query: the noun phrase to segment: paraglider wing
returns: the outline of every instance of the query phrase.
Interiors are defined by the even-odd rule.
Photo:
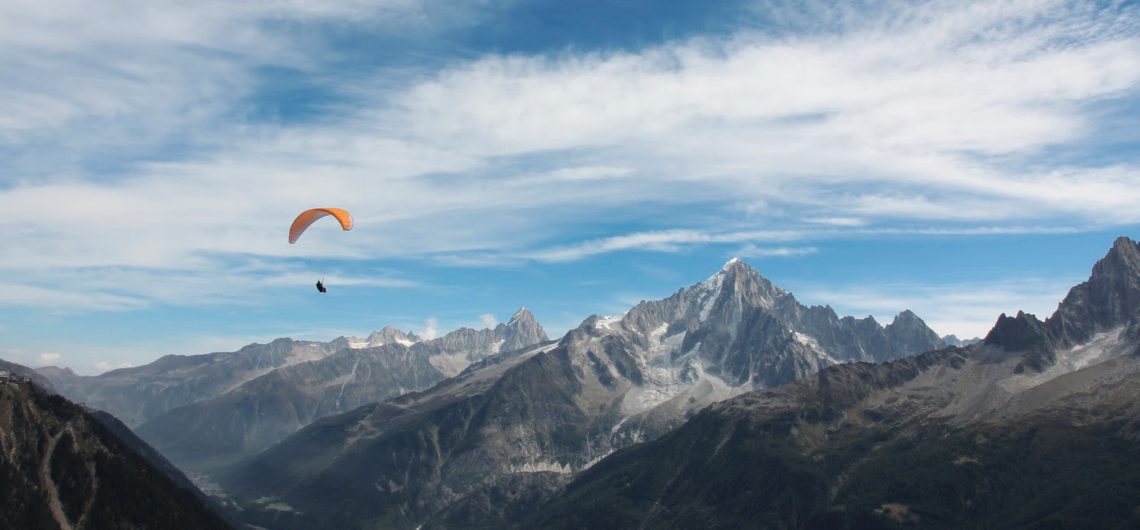
[[[298,215],[291,225],[289,232],[289,244],[295,243],[304,231],[313,223],[319,219],[328,216],[334,216],[345,231],[351,230],[353,221],[348,211],[338,208],[316,208],[307,210]]]

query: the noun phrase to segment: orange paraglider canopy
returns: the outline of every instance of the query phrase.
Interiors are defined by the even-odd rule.
[[[292,244],[296,242],[301,235],[312,223],[321,218],[327,216],[334,216],[346,232],[353,227],[353,221],[349,212],[343,209],[337,208],[316,208],[307,210],[298,215],[291,225],[289,232],[289,243]]]

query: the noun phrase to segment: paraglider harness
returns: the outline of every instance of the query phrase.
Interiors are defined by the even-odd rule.
[[[327,290],[323,283],[323,278],[322,280],[318,280],[316,283],[316,287],[320,293],[325,293],[328,291]]]

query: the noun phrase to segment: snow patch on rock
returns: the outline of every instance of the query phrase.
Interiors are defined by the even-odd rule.
[[[1004,390],[1011,393],[1018,393],[1040,385],[1060,376],[1107,360],[1128,353],[1130,344],[1121,340],[1125,327],[1121,326],[1112,330],[1094,335],[1089,342],[1056,352],[1056,362],[1042,372],[1017,374],[1000,382],[999,386]]]

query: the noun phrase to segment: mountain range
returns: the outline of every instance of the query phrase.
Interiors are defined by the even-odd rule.
[[[166,356],[145,366],[115,370],[95,377],[76,376],[70,370],[51,367],[38,369],[66,396],[124,418],[138,434],[185,470],[200,471],[252,454],[280,440],[315,419],[429,386],[456,374],[473,361],[504,351],[549,340],[531,313],[523,307],[507,323],[485,330],[461,329],[430,341],[388,326],[366,338],[341,337],[326,343],[280,338],[266,344],[252,344],[237,351],[193,356]]]
[[[249,520],[282,528],[330,528],[413,527],[477,492],[510,481],[514,492],[555,491],[573,476],[616,450],[666,434],[700,408],[741,393],[788,383],[835,364],[854,361],[886,361],[944,346],[942,340],[910,311],[903,311],[885,328],[871,318],[840,318],[828,307],[805,307],[740,260],[732,260],[711,278],[662,300],[642,302],[620,317],[591,317],[559,341],[489,357],[431,388],[321,419],[263,452],[217,474],[220,484],[242,504]],[[261,509],[268,499],[276,509]]]
[[[1132,528],[1140,526],[1140,402],[1140,245],[1121,237],[1084,283],[1073,287],[1054,313],[1043,322],[1030,314],[1002,315],[983,342],[966,348],[951,347],[884,364],[855,363],[835,366],[789,386],[745,394],[709,407],[683,426],[657,440],[622,451],[581,474],[538,509],[524,511],[512,521],[490,512],[461,511],[462,501],[426,526],[460,527],[471,521],[507,526],[554,528],[678,528],[703,527],[858,528]]]
[[[78,376],[68,368],[46,367],[37,369],[38,373],[48,378],[59,392],[71,399],[111,413],[133,428],[174,408],[218,396],[274,369],[323,358],[336,351],[338,344],[278,339],[266,344],[252,344],[234,352],[223,352],[189,356],[181,355],[166,355],[145,366],[117,369],[95,376]]]
[[[463,328],[429,341],[389,328],[373,334],[366,345],[349,342],[337,345],[336,351],[320,359],[281,367],[252,379],[221,395],[169,410],[135,428],[139,435],[182,467],[197,471],[205,471],[263,450],[319,418],[351,410],[360,406],[429,387],[459,372],[471,363],[504,351],[510,351],[547,341],[547,334],[524,307],[516,312],[507,324],[499,324],[496,328],[479,330]]]
[[[138,432],[175,463],[213,481],[244,523],[266,528],[977,528],[1140,527],[1140,404],[1140,244],[1122,236],[1046,320],[1023,312],[999,316],[984,340],[940,337],[905,309],[884,327],[872,318],[839,317],[829,306],[805,306],[736,258],[707,280],[611,317],[593,316],[552,342],[529,312],[521,309],[508,323],[486,330],[461,329],[431,341],[387,327],[366,339],[340,338],[328,343],[279,340],[230,353],[163,358],[150,365],[84,379],[59,368],[40,369],[58,391],[98,406],[120,407]],[[156,404],[130,403],[124,396],[156,398]]]

